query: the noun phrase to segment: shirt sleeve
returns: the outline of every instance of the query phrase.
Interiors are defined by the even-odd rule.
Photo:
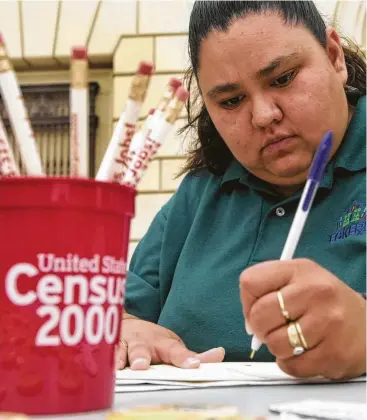
[[[174,276],[177,264],[202,196],[207,186],[208,181],[212,176],[206,172],[199,176],[190,174],[185,176],[176,191],[155,217],[148,230],[137,246],[131,260],[127,274],[125,301],[125,310],[130,314],[151,322],[157,323],[168,296]]]
[[[125,310],[130,314],[151,322],[157,322],[161,311],[161,307],[159,273],[161,251],[166,222],[165,208],[167,204],[157,213],[145,236],[140,241],[132,257],[127,275],[125,299]]]

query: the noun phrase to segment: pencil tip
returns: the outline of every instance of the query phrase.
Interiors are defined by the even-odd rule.
[[[254,357],[256,352],[255,351],[254,349],[251,353],[250,357],[251,361]]]

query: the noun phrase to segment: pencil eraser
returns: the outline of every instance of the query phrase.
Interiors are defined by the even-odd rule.
[[[153,65],[152,63],[144,61],[143,61],[139,63],[139,67],[138,68],[137,73],[141,75],[148,75],[148,76],[152,75],[154,66]]]
[[[1,32],[0,35],[0,42],[1,44],[5,44],[5,41],[3,36]]]
[[[148,113],[148,115],[153,115],[155,111],[155,108],[151,108]]]
[[[181,85],[182,87],[182,84],[181,80],[180,80],[176,78],[171,78],[169,81],[169,85],[175,92]]]
[[[183,102],[186,102],[189,97],[189,91],[182,87],[180,87],[176,90],[175,95],[175,97],[179,100]]]
[[[72,47],[72,59],[83,60],[87,60],[88,58],[87,49],[86,47],[82,47],[76,46],[77,47]]]

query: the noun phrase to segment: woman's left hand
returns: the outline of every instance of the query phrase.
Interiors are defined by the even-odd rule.
[[[365,299],[330,272],[308,259],[296,259],[289,261],[270,261],[258,264],[247,269],[240,275],[240,292],[247,328],[259,338],[276,358],[276,362],[282,370],[291,375],[299,377],[308,377],[320,375],[330,379],[341,379],[355,377],[366,373],[366,303]],[[302,354],[295,356],[288,337],[287,322],[281,311],[277,293],[280,289],[284,301],[284,305],[292,321],[298,321],[309,348]]]

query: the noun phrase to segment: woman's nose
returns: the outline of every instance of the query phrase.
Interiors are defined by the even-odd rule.
[[[283,116],[282,112],[279,106],[273,101],[269,98],[256,98],[258,99],[253,100],[252,113],[252,123],[254,127],[259,128],[265,128],[275,122],[279,122],[282,120]]]

